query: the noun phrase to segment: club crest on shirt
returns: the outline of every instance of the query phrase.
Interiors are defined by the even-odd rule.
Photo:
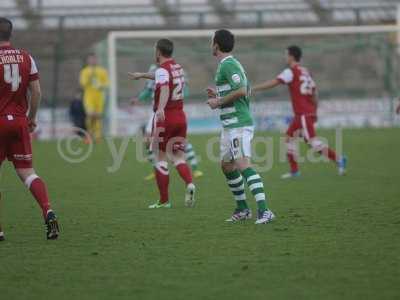
[[[241,79],[239,75],[238,74],[234,74],[233,76],[232,74],[232,78],[233,82],[238,83],[236,84],[240,83]]]

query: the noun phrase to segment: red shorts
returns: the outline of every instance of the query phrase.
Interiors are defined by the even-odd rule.
[[[177,109],[165,110],[165,122],[157,122],[153,129],[152,133],[153,141],[152,148],[157,149],[164,152],[174,152],[179,150],[184,151],[186,142],[187,125],[185,112]],[[153,120],[154,125],[155,120]]]
[[[32,153],[31,140],[29,131],[28,126],[28,121],[26,117],[18,117],[10,115],[6,115],[4,116],[0,116],[0,165],[6,158],[14,164],[15,168],[32,168]]]
[[[296,136],[296,134],[299,130],[301,133],[301,135],[307,142],[316,136],[315,129],[314,125],[317,119],[315,115],[295,115],[286,133],[287,133],[288,136],[292,137]]]

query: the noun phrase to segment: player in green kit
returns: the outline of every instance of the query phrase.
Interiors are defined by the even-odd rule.
[[[257,203],[257,219],[256,224],[266,224],[276,217],[267,207],[266,197],[262,180],[260,176],[250,163],[251,153],[251,143],[254,132],[254,125],[249,106],[249,101],[250,87],[245,71],[239,61],[233,57],[231,53],[234,47],[235,40],[233,35],[230,31],[222,29],[215,32],[212,41],[212,52],[219,62],[215,78],[216,89],[208,88],[208,100],[207,102],[211,109],[219,109],[220,113],[220,119],[223,127],[220,140],[221,166],[229,187],[236,201],[237,205],[232,216],[225,221],[233,222],[250,219],[252,214],[247,204],[244,183],[246,182]]]

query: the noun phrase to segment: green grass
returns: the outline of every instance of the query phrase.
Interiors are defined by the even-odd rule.
[[[203,159],[201,167],[207,175],[198,180],[198,206],[193,209],[183,208],[183,185],[172,171],[171,196],[174,208],[170,210],[147,210],[147,205],[157,199],[155,185],[141,180],[151,169],[147,164],[136,162],[132,143],[120,170],[114,173],[106,172],[112,161],[106,143],[96,146],[94,153],[87,161],[75,165],[64,162],[57,153],[56,143],[35,143],[34,148],[36,171],[47,181],[52,200],[62,225],[62,235],[58,241],[46,241],[38,207],[19,181],[8,163],[3,166],[1,186],[4,191],[1,212],[7,241],[0,243],[0,299],[117,299],[389,299],[400,299],[400,129],[365,130],[344,130],[344,149],[349,158],[349,174],[339,178],[332,164],[301,164],[302,177],[293,181],[281,181],[278,176],[287,169],[286,163],[275,163],[271,171],[262,174],[270,200],[270,206],[277,216],[276,222],[265,226],[254,226],[253,221],[240,224],[227,224],[222,221],[231,214],[234,204],[217,164],[205,159],[205,144],[208,136],[194,136],[190,139]],[[333,138],[333,131],[321,131],[322,135]],[[277,134],[259,133],[263,136],[272,136],[278,141]],[[273,153],[277,158],[277,146]]]

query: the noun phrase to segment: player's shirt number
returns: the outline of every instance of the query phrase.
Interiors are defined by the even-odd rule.
[[[172,95],[172,101],[182,100],[183,98],[183,93],[184,81],[182,77],[175,77],[177,78],[173,78],[174,89]]]
[[[301,84],[300,87],[300,91],[302,95],[313,95],[314,90],[316,86],[314,81],[311,76],[307,74],[304,74],[300,76],[300,80]]]
[[[11,88],[12,92],[16,92],[18,89],[21,82],[21,77],[19,71],[19,65],[17,64],[5,64],[4,67],[4,79],[5,83],[7,83],[11,85]]]

